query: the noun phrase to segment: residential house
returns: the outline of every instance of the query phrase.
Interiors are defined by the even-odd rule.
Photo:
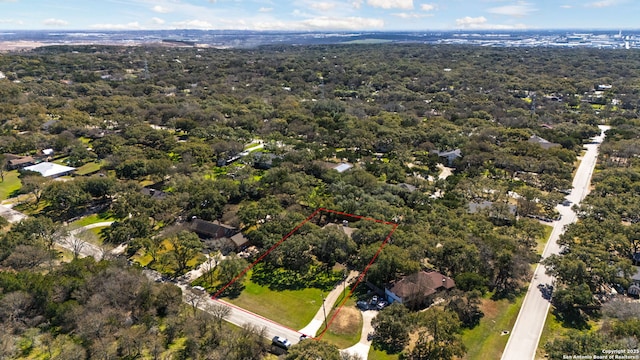
[[[200,219],[193,219],[190,225],[190,229],[195,232],[200,236],[209,238],[218,239],[225,237],[230,238],[238,232],[238,229],[229,225],[223,224],[219,222],[213,222]]]
[[[19,169],[23,168],[27,166],[34,165],[37,161],[31,156],[25,156],[10,154],[5,154],[5,158],[7,159],[7,169],[12,170]]]
[[[227,254],[229,251],[242,249],[248,244],[248,240],[240,231],[240,230],[232,226],[218,222],[219,221],[213,222],[200,219],[193,219],[190,224],[190,229],[201,237],[206,247],[212,250],[219,250]]]
[[[167,195],[165,192],[155,189],[148,187],[144,187],[141,191],[141,193],[150,197],[154,199],[159,200],[163,199],[167,197]]]
[[[272,153],[263,153],[261,152],[256,154],[254,157],[254,167],[258,169],[267,170],[273,167],[274,163],[274,160],[278,160],[282,159],[282,156],[279,156]]]
[[[495,220],[499,220],[502,222],[510,223],[514,220],[517,215],[517,206],[512,204],[504,203],[502,202],[496,203],[489,201],[485,200],[480,202],[470,202],[468,205],[468,213],[473,214],[483,212],[487,213],[489,217]]]
[[[396,186],[406,191],[411,193],[417,190],[417,187],[413,185],[406,183],[400,183]]]
[[[403,304],[410,308],[417,309],[430,305],[437,296],[455,287],[455,283],[453,279],[434,271],[429,272],[425,271],[421,271],[410,275],[390,284],[385,289],[385,296],[389,303],[398,302]]]
[[[352,168],[353,166],[352,164],[345,162],[343,162],[339,164],[332,168],[340,173],[342,173]]]
[[[529,143],[539,144],[542,148],[546,150],[555,147],[559,147],[562,145],[557,143],[553,143],[547,140],[536,135],[532,135],[528,140]]]
[[[446,159],[448,167],[449,166],[451,166],[455,160],[463,156],[460,149],[453,149],[455,150],[446,151],[432,150],[431,153],[435,153],[438,157]]]
[[[35,165],[28,166],[23,168],[24,170],[31,171],[39,173],[44,177],[53,178],[69,175],[76,171],[76,168],[70,167],[49,162],[42,162]]]

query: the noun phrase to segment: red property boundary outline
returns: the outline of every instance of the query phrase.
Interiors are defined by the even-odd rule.
[[[374,263],[381,252],[386,245],[397,228],[398,224],[394,222],[386,221],[339,211],[323,208],[317,208],[314,212],[301,222],[291,231],[248,266],[227,284],[215,293],[211,298],[215,300],[232,284],[242,277],[257,264],[263,260],[268,255],[319,213],[329,213],[351,218],[379,223],[392,226],[392,228],[374,255],[359,276],[351,288],[347,296],[342,301],[326,324],[321,333],[314,338],[319,340],[325,333],[342,309],[347,300],[350,298],[357,287],[363,280],[370,267]],[[284,325],[277,323],[271,319],[267,319],[259,315],[255,314],[254,315],[284,327]],[[248,312],[247,310],[234,306],[234,308]],[[290,330],[298,331],[295,328]]]

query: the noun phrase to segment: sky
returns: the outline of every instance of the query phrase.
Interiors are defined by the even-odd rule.
[[[340,31],[394,31],[465,30],[608,29],[640,29],[640,0],[374,0],[0,0],[0,30],[150,30],[173,29],[241,30]]]

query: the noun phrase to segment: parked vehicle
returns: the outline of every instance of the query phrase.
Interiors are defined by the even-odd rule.
[[[364,311],[369,310],[369,303],[365,301],[361,300],[359,301],[357,301],[356,305],[359,309]]]
[[[291,342],[287,339],[279,336],[275,336],[272,340],[272,344],[276,346],[280,347],[284,349],[290,349],[288,348],[292,345]]]
[[[382,300],[381,302],[380,300],[376,306],[376,309],[381,310],[385,308],[388,304],[388,302]]]

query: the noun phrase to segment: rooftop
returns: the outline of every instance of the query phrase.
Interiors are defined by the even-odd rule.
[[[24,170],[32,171],[40,173],[43,177],[53,177],[62,175],[67,174],[76,170],[75,168],[57,164],[49,162],[43,162],[38,164],[30,166],[25,167]]]

